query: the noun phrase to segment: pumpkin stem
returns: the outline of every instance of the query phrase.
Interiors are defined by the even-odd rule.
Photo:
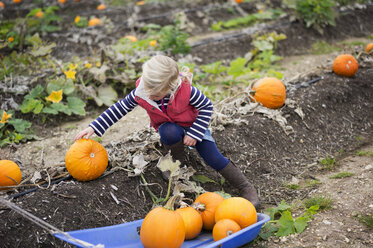
[[[250,90],[249,93],[250,95],[255,96],[256,90]]]
[[[206,208],[205,204],[198,202],[195,203],[194,204],[193,202],[192,207],[198,211],[202,212],[206,210]]]
[[[169,199],[164,207],[165,208],[169,210],[174,210],[174,206],[175,202],[179,196],[180,195],[175,195],[173,196]]]
[[[234,231],[230,230],[228,231],[227,232],[227,236],[229,236],[233,234],[233,232]]]

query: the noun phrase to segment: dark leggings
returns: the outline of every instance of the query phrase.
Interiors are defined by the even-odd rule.
[[[195,146],[196,149],[200,155],[208,165],[218,171],[224,168],[230,161],[222,155],[219,151],[215,143],[211,141],[207,140],[202,140],[201,142],[197,142]],[[177,124],[168,122],[163,124],[159,127],[158,131],[160,135],[161,142],[166,145],[172,145],[177,143],[182,140],[185,135],[185,129]]]

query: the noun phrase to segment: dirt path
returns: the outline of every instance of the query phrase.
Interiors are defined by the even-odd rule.
[[[373,247],[373,231],[363,224],[359,222],[359,218],[364,215],[368,215],[373,213],[373,157],[373,141],[369,144],[356,152],[367,153],[363,156],[353,155],[346,157],[338,162],[338,167],[333,171],[316,175],[315,176],[320,182],[319,186],[312,194],[319,195],[332,198],[332,205],[331,209],[323,211],[315,215],[315,217],[304,232],[299,235],[292,235],[287,237],[279,238],[271,237],[269,241],[259,244],[265,247],[352,247]],[[330,178],[340,172],[346,172],[353,173],[353,176],[339,179]]]

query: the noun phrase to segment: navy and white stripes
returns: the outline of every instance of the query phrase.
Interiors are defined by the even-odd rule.
[[[134,99],[136,89],[134,89],[123,99],[114,104],[106,110],[94,121],[90,125],[98,136],[102,136],[106,130],[129,112],[133,110],[138,104]],[[199,114],[193,124],[186,134],[200,142],[208,126],[210,121],[213,109],[213,106],[211,102],[203,93],[193,86],[191,86],[191,93],[190,104],[199,110]],[[166,96],[163,100],[164,107],[167,108],[169,100],[169,96]],[[161,110],[161,100],[156,102]]]

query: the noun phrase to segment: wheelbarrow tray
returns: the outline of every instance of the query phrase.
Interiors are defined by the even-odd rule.
[[[97,245],[101,244],[106,248],[144,248],[140,240],[139,232],[143,219],[135,221],[126,223],[103,227],[79,230],[71,231],[67,232],[71,237],[89,243],[87,244]],[[202,231],[196,239],[184,241],[181,247],[186,248],[202,247],[205,248],[213,248],[221,246],[223,248],[232,248],[239,247],[255,239],[258,235],[261,228],[264,223],[270,220],[270,216],[259,213],[257,215],[257,223],[249,226],[221,240],[214,242],[211,232],[206,232]],[[54,236],[78,247],[84,247],[76,241],[69,238],[68,235],[64,235],[60,233],[56,233]]]

